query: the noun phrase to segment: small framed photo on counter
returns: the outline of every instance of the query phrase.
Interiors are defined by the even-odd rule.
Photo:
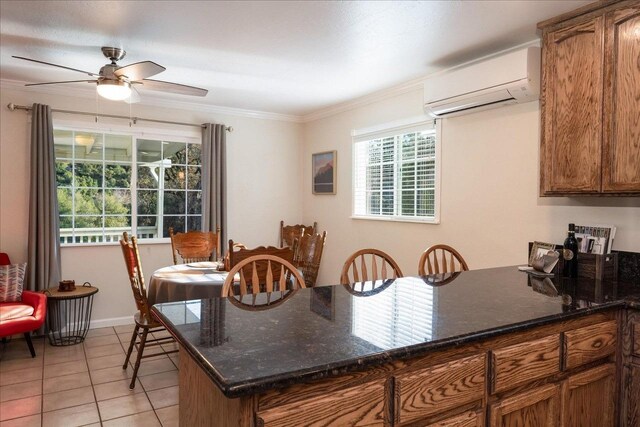
[[[534,241],[532,245],[529,257],[528,266],[532,266],[534,261],[539,258],[547,254],[547,252],[555,250],[555,244],[542,242]]]
[[[324,152],[312,154],[312,190],[313,194],[336,195],[336,159],[337,155],[336,151],[327,151],[329,152]]]

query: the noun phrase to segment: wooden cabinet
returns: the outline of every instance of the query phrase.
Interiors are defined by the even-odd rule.
[[[616,4],[603,1],[604,7],[594,10],[593,6],[580,10],[578,15],[539,24],[543,32],[542,53],[541,126],[541,149],[540,154],[541,196],[588,194],[640,194],[640,69],[638,59],[640,52],[640,6],[638,2],[623,1]]]
[[[606,364],[571,376],[562,383],[562,395],[563,406],[562,410],[563,422],[563,427],[579,426],[584,427],[605,427],[615,425],[615,407],[616,397],[615,364]]]
[[[437,349],[412,358],[403,358],[339,375],[267,390],[235,398],[226,398],[189,353],[181,347],[180,360],[180,425],[228,427],[365,426],[396,427],[461,427],[508,426],[556,427],[593,426],[604,427],[616,424],[616,410],[622,414],[617,420],[627,420],[626,426],[637,426],[640,419],[640,362],[636,355],[634,324],[640,325],[640,312],[628,314],[616,311],[607,311],[555,322],[523,331],[501,334],[470,343]],[[616,376],[618,371],[613,361],[624,357],[625,383],[621,384]],[[624,327],[621,333],[616,332],[621,322]]]
[[[556,384],[550,384],[536,389],[520,393],[516,395],[502,400],[490,406],[490,427],[496,427],[526,426],[529,427],[556,427],[560,425],[560,386]]]

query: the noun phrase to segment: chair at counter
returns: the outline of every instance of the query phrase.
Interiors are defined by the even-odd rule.
[[[307,234],[312,235],[317,233],[317,222],[313,222],[313,226],[308,226],[300,224],[292,225],[285,225],[283,220],[280,223],[280,239],[279,243],[280,247],[292,247],[295,239],[299,238],[303,235]]]
[[[120,242],[131,287],[138,312],[134,316],[135,325],[123,367],[123,369],[127,369],[134,346],[137,351],[136,361],[129,389],[134,389],[138,371],[143,358],[153,357],[162,354],[168,354],[177,352],[179,350],[174,350],[166,351],[161,345],[175,342],[171,336],[163,336],[157,339],[155,334],[166,332],[166,329],[151,315],[150,308],[147,298],[147,292],[144,280],[136,237],[134,235],[129,239],[128,233],[124,231],[122,240]],[[160,346],[161,352],[157,352],[148,355],[144,355],[145,347]],[[149,333],[153,338],[148,340]]]
[[[365,282],[370,282],[370,286],[376,287],[384,284],[387,279],[395,279],[403,276],[401,269],[392,257],[382,251],[377,249],[370,248],[357,251],[350,256],[345,262],[343,266],[340,278],[340,284],[350,287],[352,291],[359,292],[368,292],[372,289],[365,290]],[[355,290],[357,283],[360,283],[360,291]],[[393,276],[389,277],[392,271]],[[369,264],[366,260],[369,259]]]
[[[300,270],[305,280],[306,287],[314,287],[316,283],[317,277],[326,240],[326,231],[321,234],[314,234],[310,235],[305,233],[301,237],[294,240],[293,248],[294,258],[294,263]]]
[[[460,254],[460,253],[450,246],[442,244],[438,244],[430,247],[424,251],[419,261],[418,270],[421,276],[436,274],[456,272],[457,271],[468,271],[469,269],[464,259]],[[438,256],[440,256],[440,264],[438,260]]]
[[[300,288],[305,288],[305,283],[301,274],[291,262],[278,256],[266,254],[258,254],[243,259],[234,265],[229,272],[222,289],[222,296],[227,297],[232,304],[248,310],[264,310],[280,304],[290,297]],[[250,302],[245,302],[244,297],[251,294]],[[240,277],[236,280],[236,275]]]
[[[174,264],[182,264],[209,261],[216,261],[220,250],[220,229],[218,228],[216,233],[192,230],[185,233],[174,233],[173,227],[169,227],[169,234],[171,242],[173,260]]]

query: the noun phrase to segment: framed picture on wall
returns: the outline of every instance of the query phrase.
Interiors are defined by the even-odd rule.
[[[313,194],[336,195],[336,189],[337,151],[327,151],[329,152],[324,152],[312,154],[312,190]]]

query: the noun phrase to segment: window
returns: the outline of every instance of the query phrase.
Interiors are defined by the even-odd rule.
[[[439,185],[439,146],[435,124],[430,122],[416,125],[397,127],[380,131],[368,132],[364,131],[354,132],[354,189],[353,214],[355,218],[390,219],[431,222],[437,223],[439,219],[438,193]]]
[[[60,243],[70,244],[117,242],[124,231],[129,231],[141,239],[153,239],[167,237],[169,226],[180,232],[189,229],[200,229],[202,208],[200,144],[177,138],[169,140],[138,137],[134,135],[63,129],[54,129],[54,139],[56,166],[57,191],[60,219]]]

